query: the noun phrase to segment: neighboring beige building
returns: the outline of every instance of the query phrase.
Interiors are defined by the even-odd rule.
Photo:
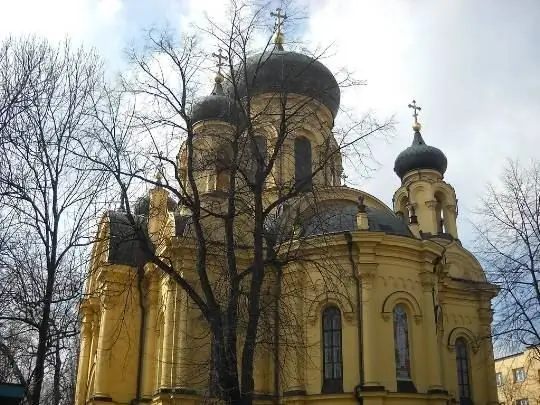
[[[499,358],[495,360],[496,379],[500,404],[511,405],[535,405],[540,404],[540,364],[538,347],[533,347],[512,355]]]

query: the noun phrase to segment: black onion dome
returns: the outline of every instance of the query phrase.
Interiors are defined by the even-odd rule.
[[[243,77],[247,76],[250,80],[247,85],[243,79],[239,81],[237,90],[240,97],[244,97],[248,94],[255,95],[275,92],[300,94],[318,100],[329,109],[334,118],[338,113],[340,102],[340,88],[335,78],[329,69],[319,61],[307,55],[291,51],[286,51],[277,46],[270,51],[249,57],[246,62],[246,75],[239,75]]]
[[[396,157],[394,168],[395,173],[401,178],[410,171],[422,169],[433,169],[444,175],[447,168],[447,158],[441,150],[435,147],[427,145],[425,143],[418,129],[418,130],[415,130],[414,139],[412,145],[404,150]]]
[[[149,214],[150,200],[148,196],[140,197],[136,200],[134,205],[133,212],[136,215],[148,216]],[[168,211],[173,211],[176,209],[177,205],[176,201],[172,197],[168,197],[167,205]]]
[[[193,105],[191,112],[191,119],[193,123],[208,120],[217,120],[226,122],[234,125],[234,124],[238,123],[239,113],[232,99],[226,96],[221,83],[222,78],[217,77],[212,94],[201,99]]]

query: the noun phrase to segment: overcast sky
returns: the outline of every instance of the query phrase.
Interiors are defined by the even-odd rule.
[[[301,34],[313,45],[334,43],[333,56],[324,62],[331,68],[346,67],[368,82],[367,86],[344,96],[344,103],[361,111],[372,109],[382,118],[395,114],[398,122],[393,140],[376,142],[373,150],[379,165],[370,179],[362,181],[361,187],[389,204],[399,181],[393,172],[394,158],[412,142],[411,117],[407,105],[414,97],[422,107],[421,118],[425,142],[441,148],[448,158],[446,180],[455,187],[460,203],[460,236],[466,244],[471,238],[471,230],[467,222],[487,182],[496,180],[507,158],[529,159],[538,156],[538,129],[540,125],[540,4],[537,0],[521,0],[514,2],[499,0],[301,0],[307,3],[308,18]],[[74,41],[97,47],[111,69],[119,69],[122,65],[124,46],[140,36],[142,29],[167,23],[181,30],[190,22],[203,18],[204,12],[219,14],[224,7],[224,0],[0,0],[0,38],[8,35],[34,33],[57,41],[69,35]]]

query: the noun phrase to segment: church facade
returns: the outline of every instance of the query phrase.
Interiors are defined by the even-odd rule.
[[[479,263],[458,239],[456,190],[443,179],[448,163],[442,151],[423,142],[415,101],[409,106],[414,109],[413,143],[396,158],[394,169],[398,177],[392,208],[365,192],[341,184],[341,155],[322,160],[324,152],[337,146],[331,128],[339,107],[339,90],[331,73],[321,63],[297,52],[285,51],[278,40],[275,49],[264,55],[267,68],[258,72],[258,87],[252,105],[272,105],[279,68],[303,66],[301,77],[288,83],[290,97],[311,101],[305,103],[317,121],[303,120],[282,147],[291,152],[277,159],[272,178],[267,183],[266,204],[276,200],[280,185],[299,183],[307,166],[310,179],[304,178],[305,194],[295,199],[296,208],[281,212],[277,221],[285,227],[299,226],[287,234],[288,252],[301,252],[302,264],[292,260],[285,265],[279,305],[288,321],[279,335],[280,351],[278,355],[262,342],[255,358],[254,403],[327,404],[498,404],[490,330],[492,318],[491,299],[498,293],[488,282]],[[197,405],[212,397],[211,342],[203,317],[177,282],[149,263],[142,261],[137,242],[125,237],[129,232],[124,209],[104,214],[93,251],[86,293],[79,309],[82,323],[76,398],[78,404],[140,403]],[[187,210],[173,201],[165,188],[158,185],[136,204],[133,212],[155,243],[156,253],[171,260],[184,278],[195,283],[195,244]],[[219,74],[212,94],[194,106],[192,114],[195,132],[194,151],[204,156],[216,147],[211,134],[231,132],[236,121]],[[202,166],[195,181],[204,196],[215,205],[230,180],[228,171]],[[260,131],[265,157],[273,152],[276,114],[270,115]],[[314,83],[333,84],[330,94],[313,93]],[[186,151],[179,151],[180,178],[186,175]],[[223,237],[221,227],[210,223],[205,225],[216,239]],[[217,268],[224,259],[218,252],[208,266]],[[304,200],[311,200],[316,193],[316,214]],[[238,252],[236,259],[249,264],[249,255]],[[312,176],[312,167],[318,164],[325,166]]]

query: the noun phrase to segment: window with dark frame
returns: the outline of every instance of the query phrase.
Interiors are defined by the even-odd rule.
[[[455,342],[456,361],[457,371],[458,391],[461,404],[472,404],[472,402],[469,363],[467,341],[463,338],[458,338]]]
[[[339,309],[335,306],[329,306],[323,311],[322,318],[323,372],[323,380],[322,393],[339,393],[343,392],[343,376],[342,353],[342,333],[341,314]]]
[[[312,191],[312,149],[311,142],[306,138],[300,137],[295,139],[294,148],[295,176],[295,187],[301,191]]]

